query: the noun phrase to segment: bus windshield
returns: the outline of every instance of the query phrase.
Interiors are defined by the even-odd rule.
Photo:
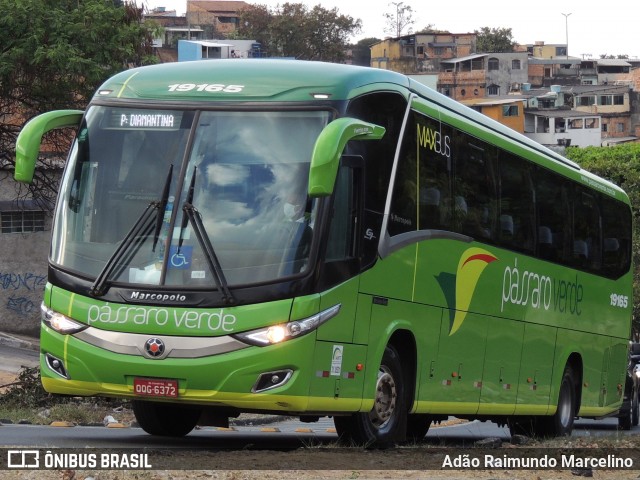
[[[220,288],[215,266],[220,267],[223,283],[231,286],[274,281],[304,272],[308,264],[317,202],[307,198],[309,164],[315,140],[330,118],[328,111],[206,111],[130,108],[94,106],[88,110],[73,147],[59,196],[52,241],[51,260],[57,266],[90,279],[106,274],[109,283],[181,287]]]

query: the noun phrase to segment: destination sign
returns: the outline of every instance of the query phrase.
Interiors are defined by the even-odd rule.
[[[177,111],[119,109],[112,109],[106,120],[106,129],[113,129],[159,130],[176,130],[180,128],[183,112]]]

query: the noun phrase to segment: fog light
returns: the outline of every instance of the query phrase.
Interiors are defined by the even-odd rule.
[[[48,367],[54,372],[62,377],[66,379],[70,379],[63,362],[59,359],[48,353],[45,356],[45,360]]]
[[[293,370],[287,369],[284,370],[262,373],[258,378],[252,390],[252,393],[258,393],[282,386],[287,383],[293,374]]]

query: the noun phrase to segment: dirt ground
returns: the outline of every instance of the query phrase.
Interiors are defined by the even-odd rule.
[[[209,479],[232,480],[339,480],[345,479],[372,480],[390,479],[409,480],[441,479],[452,480],[576,480],[584,476],[599,480],[634,480],[638,479],[639,470],[619,471],[604,470],[587,473],[579,472],[547,470],[516,471],[510,470],[452,470],[448,471],[394,470],[362,471],[345,469],[343,470],[234,470],[220,471],[202,470],[192,471],[158,470],[140,472],[71,470],[49,471],[0,471],[0,477],[4,480],[183,480]]]
[[[12,373],[0,370],[0,394],[1,394],[9,387],[4,387],[2,386],[7,385],[15,381],[16,377],[16,375]]]

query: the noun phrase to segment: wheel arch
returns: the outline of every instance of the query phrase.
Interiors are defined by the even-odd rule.
[[[568,357],[565,363],[565,367],[563,368],[563,372],[566,366],[570,366],[574,374],[574,381],[575,397],[576,401],[575,410],[576,414],[579,413],[580,408],[581,404],[582,387],[583,381],[583,362],[582,357],[580,353],[573,351]]]
[[[417,349],[415,336],[411,331],[404,329],[399,329],[394,331],[387,344],[393,346],[399,355],[403,373],[403,380],[405,384],[405,393],[407,401],[407,407],[408,411],[412,411],[415,400],[417,380]]]

